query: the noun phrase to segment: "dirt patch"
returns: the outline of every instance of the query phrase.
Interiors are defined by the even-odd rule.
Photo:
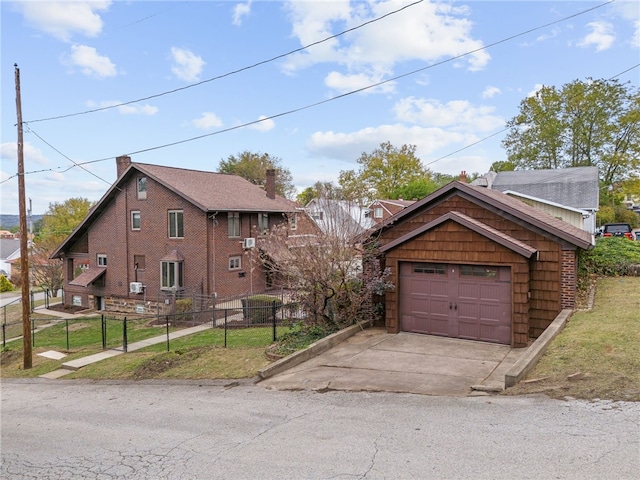
[[[60,303],[52,305],[51,305],[47,308],[50,310],[56,311],[73,314],[74,314],[86,309],[84,307],[80,306],[67,305]]]
[[[209,347],[196,347],[184,352],[179,350],[172,352],[168,352],[154,357],[140,365],[134,370],[133,377],[137,380],[154,378],[163,373],[184,364],[191,362],[200,357],[203,353],[207,351]]]
[[[3,366],[9,365],[13,363],[22,358],[22,354],[20,351],[12,350],[6,350],[1,353],[0,358],[0,364],[5,365]]]

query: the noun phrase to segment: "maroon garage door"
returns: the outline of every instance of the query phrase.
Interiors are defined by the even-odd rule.
[[[510,267],[503,267],[425,263],[407,263],[400,263],[400,305],[401,327],[403,331],[507,344],[511,344],[511,292]]]

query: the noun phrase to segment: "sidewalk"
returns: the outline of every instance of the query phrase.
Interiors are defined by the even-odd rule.
[[[107,350],[91,355],[67,362],[62,364],[62,368],[40,376],[41,378],[56,379],[71,373],[85,366],[110,358],[120,355],[125,353],[123,346],[118,347],[120,348]],[[127,344],[127,353],[144,348],[149,346],[167,342],[167,334]],[[203,331],[212,328],[210,324],[205,324],[176,331],[169,334],[169,340],[171,340]]]

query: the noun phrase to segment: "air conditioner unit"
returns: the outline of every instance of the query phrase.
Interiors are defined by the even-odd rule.
[[[130,293],[137,293],[135,294],[143,293],[144,285],[140,282],[131,282],[130,285]]]
[[[255,238],[245,238],[243,241],[243,248],[246,249],[250,249],[255,247]]]

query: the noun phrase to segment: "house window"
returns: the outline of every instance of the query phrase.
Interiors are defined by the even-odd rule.
[[[240,213],[238,212],[228,212],[228,237],[232,238],[236,238],[241,236],[241,232]]]
[[[144,270],[145,268],[145,256],[143,255],[134,255],[134,269],[137,270]]]
[[[179,289],[183,287],[183,262],[175,261],[161,261],[161,289]]]
[[[140,199],[146,199],[147,197],[147,178],[145,177],[138,177],[136,182],[137,188],[137,198]]]
[[[106,267],[107,265],[107,255],[105,254],[98,254],[97,257],[97,265],[99,266]]]
[[[258,230],[262,233],[266,232],[269,228],[269,221],[268,214],[266,213],[259,213],[258,216]]]
[[[312,212],[311,215],[314,220],[323,220],[323,213],[322,211],[318,211],[316,212]]]
[[[383,218],[383,210],[381,207],[378,207],[374,208],[374,218],[381,219],[379,218]]]
[[[172,210],[168,212],[168,216],[169,238],[184,238],[183,210]]]
[[[229,270],[231,271],[236,270],[240,270],[242,267],[242,257],[240,256],[231,256],[233,257],[229,257]]]
[[[441,275],[446,274],[446,264],[424,263],[422,264],[415,264],[413,267],[413,273],[419,273],[436,274]]]
[[[141,229],[141,225],[140,212],[138,211],[132,211],[131,214],[131,226],[132,230],[139,230]]]
[[[297,230],[298,217],[296,213],[294,213],[289,216],[290,228],[292,230]]]

